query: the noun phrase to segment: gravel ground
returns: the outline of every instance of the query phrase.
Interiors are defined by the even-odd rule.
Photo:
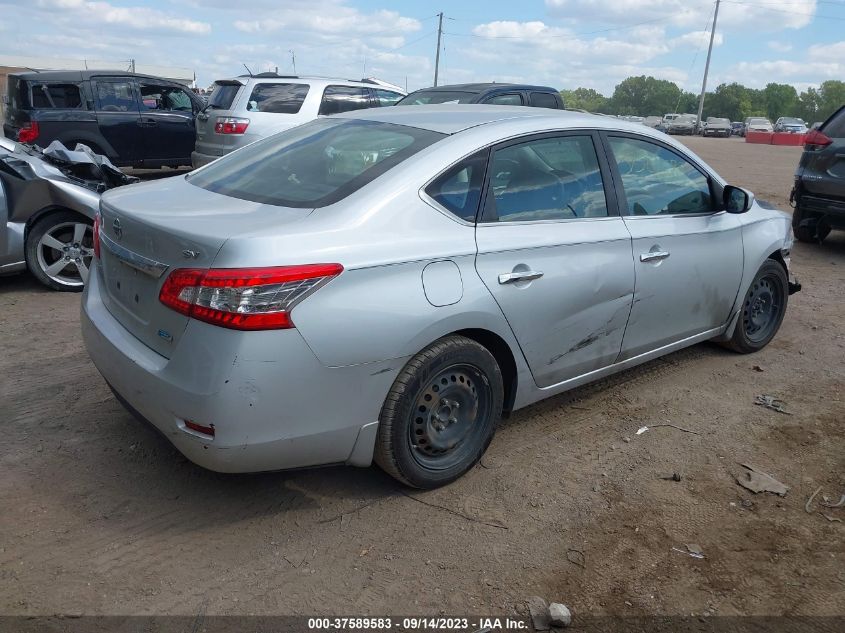
[[[502,424],[483,462],[453,486],[427,493],[404,490],[377,469],[336,468],[247,476],[222,476],[197,468],[119,406],[86,356],[78,331],[79,295],[45,292],[26,275],[0,279],[0,438],[0,614],[410,614],[523,613],[526,598],[535,594],[568,604],[575,614],[845,615],[845,519],[845,509],[805,512],[805,501],[818,486],[833,501],[845,492],[845,438],[843,289],[845,285],[845,234],[836,232],[822,245],[796,245],[792,262],[805,290],[792,298],[781,332],[763,352],[742,357],[711,344],[699,345],[520,411]],[[737,139],[692,139],[686,142],[730,180],[785,208],[799,148],[748,145]],[[749,493],[734,482],[743,462],[753,464],[790,486],[786,497]],[[760,393],[783,399],[787,415],[753,404]],[[703,560],[685,554],[687,543],[701,547]]]

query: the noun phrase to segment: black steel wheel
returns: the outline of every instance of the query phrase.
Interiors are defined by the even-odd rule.
[[[742,353],[750,353],[760,350],[768,344],[778,331],[784,317],[788,300],[788,280],[786,272],[781,264],[773,260],[767,260],[762,266],[747,290],[733,336],[730,342],[730,348]]]
[[[436,342],[410,360],[394,382],[382,409],[375,455],[375,460],[386,472],[406,485],[419,488],[433,488],[447,484],[461,476],[481,458],[492,438],[502,411],[503,391],[501,371],[492,354],[476,341],[460,336],[448,336]]]

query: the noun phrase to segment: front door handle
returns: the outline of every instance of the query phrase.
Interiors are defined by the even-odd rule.
[[[667,258],[670,256],[670,252],[666,251],[652,251],[654,252],[642,253],[640,256],[640,262],[648,262],[662,260]]]
[[[528,270],[526,271],[521,271],[502,274],[498,275],[498,280],[499,284],[504,284],[522,281],[530,281],[542,277],[544,273],[539,271]]]

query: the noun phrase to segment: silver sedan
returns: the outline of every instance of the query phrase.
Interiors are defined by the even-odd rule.
[[[221,472],[263,471],[334,463],[367,466],[374,462],[407,485],[429,489],[456,480],[481,458],[503,413],[702,341],[718,340],[742,354],[759,350],[774,337],[784,316],[789,294],[800,287],[789,278],[790,216],[760,205],[749,192],[729,185],[683,145],[646,127],[606,117],[530,108],[443,105],[368,110],[315,121],[257,142],[185,176],[118,189],[104,194],[95,226],[96,257],[82,303],[82,333],[94,363],[125,406],[155,426],[191,461]]]

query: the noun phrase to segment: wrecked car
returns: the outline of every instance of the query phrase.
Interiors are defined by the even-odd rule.
[[[457,479],[477,463],[489,445],[502,414],[701,341],[715,339],[744,354],[761,350],[776,336],[797,283],[789,282],[790,216],[759,204],[751,193],[729,184],[678,141],[643,125],[614,118],[539,108],[445,104],[366,109],[319,119],[253,143],[187,175],[115,189],[104,194],[95,226],[98,247],[82,299],[81,328],[90,357],[122,404],[155,427],[192,462],[220,472],[252,472],[340,463],[366,467],[374,461],[406,486],[432,489]]]
[[[138,181],[120,172],[106,157],[95,154],[86,146],[78,144],[72,152],[56,141],[43,150],[36,146],[19,143],[0,137],[0,274],[16,273],[28,269],[44,286],[61,291],[81,291],[87,279],[93,252],[93,219],[99,207],[100,195],[104,190]]]

